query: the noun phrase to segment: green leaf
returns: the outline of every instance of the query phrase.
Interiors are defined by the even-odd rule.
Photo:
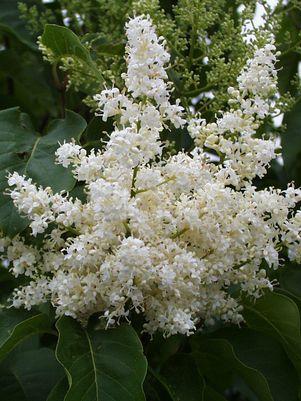
[[[52,323],[47,315],[43,314],[39,314],[33,315],[34,314],[21,310],[9,309],[0,311],[0,359],[2,359],[21,342],[29,337],[39,333],[51,332],[51,325]]]
[[[251,328],[270,335],[279,341],[283,346],[288,356],[291,360],[298,372],[299,376],[301,376],[301,347],[300,324],[300,317],[297,305],[289,297],[276,293],[267,293],[264,297],[260,298],[255,304],[248,303],[245,307],[244,316],[248,326]]]
[[[46,348],[40,348],[40,349],[21,352],[18,353],[1,366],[0,373],[0,396],[1,400],[21,401],[45,401],[50,391],[58,380],[63,376],[64,371],[55,358],[53,350]]]
[[[89,123],[82,137],[85,144],[85,149],[90,149],[94,148],[98,149],[103,147],[104,143],[109,138],[107,133],[113,131],[114,127],[111,121],[104,122],[101,118],[97,117],[93,117]]]
[[[88,50],[81,42],[78,36],[71,30],[66,27],[51,24],[47,24],[41,37],[41,42],[47,49],[49,53],[49,60],[55,69],[62,61],[67,69],[71,77],[73,70],[77,76],[81,75],[87,79],[77,80],[76,85],[80,91],[89,95],[95,93],[99,90],[99,86],[103,84],[104,79],[97,64],[91,56]],[[66,59],[72,60],[72,62],[66,64]]]
[[[5,233],[12,236],[21,231],[28,225],[28,220],[20,217],[9,197],[3,193],[8,186],[7,181],[7,175],[9,171],[17,171],[23,174],[25,164],[24,155],[29,154],[34,145],[36,138],[35,132],[18,108],[14,108],[0,111],[0,141],[1,145],[0,152],[0,229]]]
[[[168,360],[161,370],[159,375],[164,378],[172,396],[174,401],[204,401],[205,382],[203,377],[199,374],[197,366],[192,355],[182,353],[178,353]]]
[[[44,31],[41,37],[41,43],[47,48],[51,50],[56,61],[58,62],[64,57],[70,56],[78,59],[87,64],[94,65],[89,52],[85,46],[83,46],[80,40],[74,32],[66,27],[61,26],[52,24],[46,24]]]
[[[28,401],[24,392],[24,391],[17,378],[12,372],[7,369],[7,367],[4,367],[0,368],[0,396],[2,400],[9,401]]]
[[[110,55],[116,55],[120,56],[124,55],[125,50],[125,46],[124,43],[110,43],[105,37],[96,34],[95,36],[85,36],[84,40],[90,39],[90,43],[93,49],[97,51],[99,53]]]
[[[183,400],[204,401],[227,401],[224,397],[210,386],[206,382],[203,376],[199,372],[197,368],[192,354],[185,354],[181,353],[174,356],[166,363],[160,373],[156,372],[154,369],[150,368],[145,383],[145,388],[147,401],[179,401]]]
[[[48,128],[45,136],[39,137],[37,138],[29,158],[25,166],[24,173],[33,179],[33,181],[45,187],[50,185],[55,193],[63,190],[71,190],[75,184],[75,180],[69,170],[59,165],[55,164],[55,153],[60,143],[71,141],[72,138],[79,140],[86,127],[86,122],[81,116],[71,111],[67,111],[65,119],[58,119],[51,122]]]
[[[272,396],[275,401],[298,401],[298,377],[293,365],[289,359],[280,343],[273,338],[263,333],[246,328],[241,329],[233,328],[228,328],[214,334],[219,336],[230,342],[237,357],[244,364],[260,372],[264,376],[268,383]]]
[[[52,389],[47,398],[47,401],[64,401],[65,396],[68,390],[68,381],[66,377],[61,378]]]
[[[54,191],[67,190],[71,190],[75,184],[75,180],[69,170],[55,164],[55,160],[54,153],[59,145],[58,142],[68,141],[72,138],[79,139],[86,126],[85,120],[74,112],[66,111],[66,119],[59,119],[54,121],[50,124],[46,135],[42,137],[37,135],[30,123],[28,116],[20,112],[21,111],[17,108],[0,111],[0,140],[1,144],[0,153],[0,229],[8,235],[12,236],[21,231],[28,225],[28,220],[24,218],[20,217],[8,195],[2,194],[8,188],[7,179],[8,172],[16,171],[29,177],[33,178],[34,182],[40,185],[52,187]]]
[[[187,338],[185,336],[177,335],[172,336],[168,338],[164,338],[163,334],[158,332],[154,334],[151,342],[148,345],[146,350],[147,354],[148,364],[154,368],[160,367],[172,356],[177,353],[182,343],[186,341]]]
[[[102,330],[83,329],[74,319],[63,317],[57,323],[57,328],[59,332],[59,339],[56,352],[57,358],[66,369],[69,382],[69,390],[64,401],[144,401],[145,399],[142,388],[142,384],[146,374],[147,365],[139,339],[134,330],[131,326],[120,326],[114,329]]]
[[[207,385],[206,384],[204,391],[203,398],[204,396],[204,401],[227,401],[221,394],[216,391],[211,387]]]
[[[0,111],[1,145],[0,154],[4,155],[13,151],[16,152],[24,152],[29,151],[32,147],[35,141],[35,133],[29,123],[24,114],[22,114],[18,108],[9,109]]]
[[[165,383],[163,383],[161,377],[160,379],[150,371],[149,371],[144,382],[144,388],[146,399],[148,401],[173,401],[172,394],[171,396],[170,392]]]
[[[17,286],[21,285],[20,281],[20,277],[16,278],[10,273],[8,268],[3,266],[0,262],[0,304],[4,307],[9,305],[8,299],[12,292]]]
[[[11,46],[11,48],[0,51],[0,77],[6,84],[3,84],[3,96],[1,96],[0,104],[1,108],[5,108],[18,106],[24,111],[30,113],[39,125],[49,114],[55,116],[57,108],[57,94],[51,84],[48,74],[48,66],[44,63],[39,54],[26,51],[21,51],[18,46]],[[11,86],[7,85],[8,81],[11,82]],[[5,99],[5,92],[7,97]]]
[[[273,401],[273,399],[266,379],[261,372],[246,364],[238,358],[230,342],[225,339],[207,339],[200,336],[195,336],[192,340],[192,345],[196,362],[199,370],[209,382],[214,387],[219,391],[225,390],[233,384],[234,375],[241,376],[250,387],[258,396],[261,401]]]
[[[0,368],[0,399],[7,401],[32,401],[32,397],[27,397],[25,390],[26,383],[22,383],[22,372],[21,375],[11,369],[20,358],[21,356],[21,363],[16,363],[19,365],[28,365],[27,356],[35,355],[37,354],[28,353],[28,351],[38,351],[40,347],[40,340],[38,334],[27,338],[17,346],[15,347],[13,351],[8,354],[5,359],[1,361]],[[54,361],[56,365],[56,369],[62,373],[62,369],[55,360],[52,350],[52,361]],[[35,359],[35,369],[38,369],[37,363],[41,364]],[[28,380],[33,381],[32,376]],[[41,397],[38,401],[42,401]],[[52,366],[48,367],[52,369]],[[41,385],[43,388],[43,383]]]

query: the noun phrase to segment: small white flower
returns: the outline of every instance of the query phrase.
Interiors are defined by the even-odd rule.
[[[55,154],[56,156],[57,163],[62,165],[62,166],[66,168],[67,167],[72,163],[81,155],[85,155],[85,150],[82,149],[79,145],[75,144],[75,140],[74,142],[65,143],[58,148]]]

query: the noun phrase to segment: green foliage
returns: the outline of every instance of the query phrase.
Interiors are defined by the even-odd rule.
[[[50,391],[58,379],[63,375],[63,371],[58,364],[55,358],[54,353],[50,348],[40,348],[21,352],[15,355],[4,365],[0,367],[1,376],[0,380],[1,388],[1,396],[4,400],[13,401],[36,401],[45,400]]]
[[[92,63],[92,61],[88,51],[81,43],[77,36],[69,29],[65,27],[54,25],[46,25],[44,32],[41,38],[41,43],[47,48],[51,49],[52,52],[53,62],[59,62],[63,57],[73,56],[77,58],[83,62],[88,64]]]
[[[83,91],[88,93],[104,81],[96,63],[92,59],[88,50],[81,42],[77,35],[75,35],[69,28],[56,25],[49,25],[47,24],[40,40],[40,45],[41,49],[45,49],[45,54],[47,58],[54,66],[54,69],[60,63],[62,63],[63,69],[71,73],[71,77],[68,79],[72,79],[76,88],[81,88]],[[93,88],[91,88],[91,81],[92,83]]]
[[[75,181],[70,172],[62,167],[55,164],[55,158],[54,154],[59,144],[74,138],[79,139],[86,127],[86,123],[82,117],[71,111],[67,111],[64,119],[55,120],[50,123],[44,136],[37,135],[27,114],[21,113],[18,108],[14,108],[0,111],[0,122],[1,126],[0,137],[2,145],[0,152],[0,227],[3,232],[13,235],[23,230],[28,224],[27,220],[19,216],[13,204],[5,193],[7,186],[7,176],[10,171],[17,171],[32,177],[34,181],[44,186],[51,186],[54,191],[70,190],[75,186]]]
[[[42,313],[36,314],[32,314],[18,311],[14,310],[1,310],[0,315],[1,328],[0,343],[0,360],[4,358],[7,354],[21,342],[25,340],[26,338],[35,334],[49,332],[51,331],[51,323],[48,316]]]
[[[122,86],[120,75],[125,68],[124,53],[125,42],[124,25],[129,15],[141,13],[150,14],[160,34],[166,38],[171,57],[168,73],[176,88],[173,94],[187,107],[195,97],[194,106],[209,122],[228,99],[226,88],[234,84],[238,73],[248,57],[248,49],[241,36],[242,18],[253,16],[256,1],[202,0],[113,0],[57,0],[47,3],[35,1],[0,0],[0,91],[0,230],[11,236],[25,233],[28,221],[17,214],[8,196],[3,193],[7,188],[7,176],[10,171],[25,173],[40,185],[52,187],[54,191],[65,190],[80,198],[85,196],[80,185],[76,186],[70,171],[54,164],[54,153],[59,143],[75,138],[87,149],[101,147],[112,124],[94,118],[90,112],[95,107],[92,96],[106,86]],[[301,340],[300,335],[301,267],[287,263],[285,267],[275,274],[276,290],[254,303],[245,300],[244,316],[246,321],[240,328],[223,327],[217,321],[213,327],[190,338],[177,336],[166,339],[157,333],[152,340],[142,333],[139,318],[133,327],[122,325],[109,331],[99,327],[99,321],[92,319],[85,329],[70,318],[64,317],[55,324],[51,312],[35,310],[29,313],[20,310],[2,309],[0,315],[0,399],[7,401],[166,401],[301,401]],[[279,63],[279,90],[289,104],[283,107],[285,128],[281,134],[284,165],[274,165],[262,185],[284,187],[292,180],[301,186],[301,116],[300,85],[296,77],[301,58],[300,45],[301,3],[295,0],[283,5],[281,1],[273,12],[264,0],[260,2],[267,8],[267,22],[274,21],[277,48],[283,52]],[[0,300],[4,305],[11,291],[20,282],[11,277],[7,267],[0,265]],[[176,149],[191,147],[186,134],[180,133],[174,145]],[[264,125],[268,132],[278,135],[271,121]],[[260,29],[253,32],[260,40]],[[246,5],[244,11],[238,10],[240,4]],[[38,36],[44,59],[37,44]]]
[[[244,316],[249,327],[272,336],[282,343],[283,346],[295,367],[300,377],[301,377],[301,346],[300,323],[300,316],[298,308],[292,299],[283,295],[275,293],[265,295],[265,297],[257,301],[256,305],[246,305]]]
[[[23,18],[29,22],[31,26],[40,26],[39,20],[62,23],[60,10],[63,9],[68,21],[68,27],[78,34],[84,46],[90,51],[94,66],[83,64],[73,53],[61,60],[61,69],[68,72],[68,79],[71,87],[84,93],[88,98],[96,92],[98,87],[104,82],[108,85],[116,84],[122,86],[120,74],[124,69],[124,61],[119,57],[124,45],[124,25],[129,15],[145,13],[150,15],[157,27],[158,33],[165,37],[172,57],[169,76],[176,86],[174,97],[180,97],[183,104],[188,105],[187,100],[195,99],[195,108],[203,113],[216,112],[227,103],[228,97],[226,91],[229,86],[235,85],[238,74],[250,54],[250,49],[241,36],[245,19],[252,18],[257,2],[253,0],[245,3],[245,9],[239,8],[241,2],[220,0],[186,1],[133,0],[108,2],[92,0],[82,2],[75,0],[70,1],[58,0],[50,8],[24,5],[20,7]],[[293,92],[295,87],[291,82],[295,75],[299,57],[300,38],[298,24],[290,24],[291,19],[299,20],[298,1],[296,5],[277,7],[273,12],[266,1],[261,1],[267,12],[265,29],[269,30],[272,22],[279,48],[293,57],[293,61],[283,56],[281,63],[286,67],[281,74],[281,89],[288,85]],[[53,55],[56,51],[56,45],[51,41],[44,41],[43,37],[50,34],[47,24],[42,39],[44,54],[51,63],[58,62]],[[251,32],[260,41],[263,30],[254,28]],[[42,27],[33,29],[41,34]],[[65,27],[65,39],[70,36]]]
[[[56,354],[59,361],[65,367],[69,383],[69,388],[64,401],[97,400],[109,401],[113,399],[124,401],[141,401],[145,399],[142,389],[142,385],[146,372],[147,365],[140,342],[134,330],[129,326],[124,326],[111,330],[90,330],[84,329],[72,319],[63,317],[56,323],[59,334],[59,340],[57,345]]]
[[[47,398],[47,401],[63,401],[68,390],[68,382],[66,377],[64,377],[59,381],[58,381],[54,387],[52,389]]]
[[[192,356],[188,354],[181,353],[177,353],[163,366],[160,373],[168,387],[173,400],[183,400],[192,401],[196,399],[200,396],[204,399],[205,384],[203,377],[199,375],[198,369]]]
[[[239,375],[249,386],[262,401],[269,401],[273,400],[267,381],[263,374],[259,371],[251,366],[244,363],[244,361],[238,358],[230,342],[224,338],[220,339],[212,339],[206,340],[196,338],[193,341],[194,356],[200,370],[208,380],[214,382],[214,378],[217,373],[219,375],[224,379],[219,381],[220,390],[225,390],[224,386],[227,386],[233,374]],[[201,340],[199,344],[197,340]]]

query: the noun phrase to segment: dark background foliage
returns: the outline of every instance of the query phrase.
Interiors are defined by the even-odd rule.
[[[278,283],[273,293],[267,294],[255,304],[244,300],[246,324],[241,327],[222,327],[218,324],[191,337],[174,336],[165,340],[160,333],[151,338],[141,332],[142,322],[139,316],[133,316],[133,327],[125,325],[105,331],[96,317],[91,319],[88,328],[84,329],[70,318],[65,317],[56,322],[52,308],[48,304],[30,312],[2,308],[0,315],[0,399],[7,401],[159,401],[301,401],[301,337],[300,333],[301,277],[300,267],[287,262],[284,267],[273,274]],[[80,186],[76,186],[71,174],[53,163],[57,143],[75,137],[88,149],[99,146],[101,131],[110,130],[110,126],[93,117],[88,96],[99,91],[107,77],[100,67],[111,62],[117,74],[122,68],[120,61],[124,52],[123,24],[132,2],[91,0],[53,1],[44,5],[38,1],[25,1],[19,8],[17,0],[0,0],[0,192],[6,188],[6,175],[10,168],[25,173],[41,185],[49,185],[55,190],[67,189],[77,196],[83,196]],[[277,44],[282,53],[279,64],[279,84],[281,94],[294,96],[291,109],[285,112],[281,135],[283,164],[273,163],[268,175],[258,185],[284,188],[291,181],[301,186],[301,104],[297,87],[293,82],[301,59],[299,48],[301,21],[300,5],[298,1],[291,1],[277,10],[280,14]],[[0,228],[7,234],[12,236],[20,232],[27,236],[27,221],[19,217],[6,197],[0,194]],[[13,278],[3,265],[0,269],[0,297],[3,308],[11,291],[20,281]],[[37,45],[37,35],[42,35],[41,42],[53,51],[52,63],[45,62]],[[236,22],[238,1],[220,1],[221,7]],[[71,55],[78,62],[73,69],[61,70],[62,59]],[[186,83],[174,70],[170,75],[176,86],[179,96]],[[177,1],[163,0],[159,4],[171,18]],[[175,144],[177,149],[192,146],[184,132]],[[79,25],[75,10],[85,8],[86,22]],[[64,24],[61,7],[69,8],[68,29]],[[219,13],[220,21],[209,26],[214,35],[224,21]],[[206,117],[210,119],[209,107],[201,102],[199,107],[203,109]],[[186,93],[184,101],[189,102],[195,95],[195,90]],[[197,63],[192,62],[190,67],[197,72]],[[94,14],[96,9],[101,9],[100,17]],[[271,122],[264,128],[271,130]],[[96,35],[101,25],[101,36]],[[46,21],[54,24],[45,27]]]

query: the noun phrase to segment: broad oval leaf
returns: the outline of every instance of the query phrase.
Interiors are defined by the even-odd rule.
[[[216,391],[211,387],[207,385],[206,384],[204,391],[203,398],[204,396],[204,401],[227,401],[226,398]]]
[[[179,353],[169,359],[165,364],[160,372],[160,374],[164,379],[173,397],[173,401],[203,401],[204,399],[205,382],[203,377],[199,373],[193,356],[189,354]]]
[[[150,401],[190,401],[226,401],[226,398],[210,386],[199,372],[197,368],[192,354],[186,354],[180,353],[170,358],[170,359],[159,373],[150,368],[145,384],[147,400]]]
[[[24,169],[24,174],[32,178],[34,182],[45,187],[50,186],[54,192],[58,192],[62,190],[71,190],[75,184],[75,179],[69,170],[59,165],[55,164],[55,153],[60,143],[71,141],[72,138],[79,140],[86,127],[86,121],[79,115],[71,111],[67,111],[65,119],[56,119],[49,124],[46,135],[37,138],[33,149]]]
[[[41,348],[22,352],[18,352],[8,359],[1,365],[0,370],[1,379],[0,400],[23,401],[46,401],[48,395],[55,384],[64,374],[63,369],[55,358],[54,351],[48,348]]]
[[[47,49],[51,55],[51,61],[55,66],[69,58],[75,61],[75,69],[77,74],[82,74],[85,76],[90,76],[90,79],[78,83],[80,90],[89,95],[99,90],[99,85],[104,83],[104,79],[98,66],[94,60],[90,55],[90,53],[87,48],[83,45],[78,36],[71,30],[66,27],[52,24],[47,24],[41,37],[41,42]],[[68,68],[71,72],[74,68],[73,63],[68,64]]]
[[[113,329],[92,331],[83,328],[74,319],[63,317],[57,323],[57,328],[59,332],[59,339],[56,352],[57,358],[66,370],[69,382],[69,390],[64,401],[145,401],[142,385],[146,374],[147,365],[139,339],[132,327],[123,325]]]
[[[74,32],[66,27],[53,24],[46,24],[43,34],[41,37],[41,42],[46,48],[50,49],[53,55],[58,63],[63,57],[71,56],[79,59],[84,62],[89,64],[94,65],[89,52],[85,46],[83,46],[80,40]]]
[[[275,335],[284,342],[287,342],[291,339],[295,339],[300,337],[300,317],[298,309],[295,303],[287,297],[273,292],[269,292],[255,302],[246,304],[244,306],[244,316],[248,325],[253,328],[261,331],[265,331],[270,334]]]
[[[187,337],[180,335],[174,335],[168,338],[164,338],[163,334],[159,332],[154,334],[151,342],[147,345],[147,357],[149,365],[156,370],[164,364],[174,355],[178,352],[182,344],[187,341]]]
[[[52,88],[48,79],[48,72],[45,66],[41,59],[40,54],[31,53],[26,50],[21,51],[20,48],[13,43],[11,47],[0,52],[0,80],[9,80],[13,89],[13,93],[9,92],[8,87],[5,95],[4,90],[0,100],[0,108],[6,108],[18,105],[24,112],[28,112],[38,125],[49,115],[55,116],[58,105],[57,95]],[[34,75],[32,72],[34,68]]]
[[[262,401],[274,401],[267,381],[263,374],[256,369],[243,363],[237,356],[229,340],[216,338],[212,339],[207,339],[200,336],[195,336],[192,340],[193,353],[199,370],[209,382],[213,386],[217,386],[219,391],[224,390],[229,386],[233,384],[233,374],[241,376],[258,397]],[[219,380],[215,380],[218,375]]]
[[[23,230],[28,225],[28,221],[19,216],[11,200],[3,192],[7,187],[7,175],[9,171],[17,171],[21,173],[24,169],[24,163],[23,155],[30,152],[34,145],[36,138],[33,128],[29,125],[27,120],[24,120],[24,114],[22,114],[18,108],[14,108],[0,111],[0,141],[1,145],[0,150],[0,229],[5,233],[9,235],[13,235]]]
[[[28,220],[19,216],[19,215],[8,195],[4,195],[4,192],[8,186],[7,181],[8,172],[16,171],[29,177],[33,178],[34,182],[40,185],[52,187],[54,191],[67,190],[71,190],[76,182],[69,170],[55,164],[54,152],[60,144],[57,142],[70,141],[72,138],[79,139],[86,127],[86,123],[84,119],[76,113],[69,111],[66,112],[66,118],[53,121],[49,126],[45,136],[38,136],[34,130],[27,115],[20,112],[18,108],[6,109],[0,112],[0,139],[1,145],[0,152],[0,229],[6,234],[12,236],[23,230],[28,224]]]
[[[6,401],[28,401],[24,392],[18,380],[14,374],[5,367],[0,368],[0,398]]]
[[[246,328],[241,329],[232,327],[218,331],[214,336],[225,339],[230,342],[237,357],[241,362],[261,373],[265,378],[267,382],[273,398],[276,401],[298,401],[298,385],[299,381],[298,376],[291,362],[288,358],[281,344],[272,337],[260,332]]]
[[[301,377],[301,346],[300,323],[300,316],[298,308],[294,301],[290,298],[279,293],[271,292],[261,298],[255,303],[249,303],[245,305],[244,316],[249,327],[272,336],[281,342],[288,356],[291,360],[297,370],[300,377]]]
[[[61,378],[52,389],[47,398],[47,401],[64,401],[65,396],[68,390],[68,381],[66,377]]]
[[[0,359],[2,359],[14,348],[22,341],[35,334],[42,333],[51,332],[51,326],[52,322],[48,316],[42,313],[38,314],[33,314],[22,310],[10,309],[0,311]]]
[[[144,387],[146,398],[147,401],[173,401],[173,398],[169,390],[165,384],[166,383],[163,383],[161,379],[158,379],[157,375],[152,374],[151,369],[148,372],[148,373],[144,382]]]
[[[251,328],[270,335],[278,340],[283,346],[288,356],[291,360],[297,370],[300,377],[301,377],[301,347],[300,324],[300,316],[298,308],[292,299],[279,293],[271,292],[261,298],[255,303],[249,303],[244,306],[244,316],[248,326]]]

